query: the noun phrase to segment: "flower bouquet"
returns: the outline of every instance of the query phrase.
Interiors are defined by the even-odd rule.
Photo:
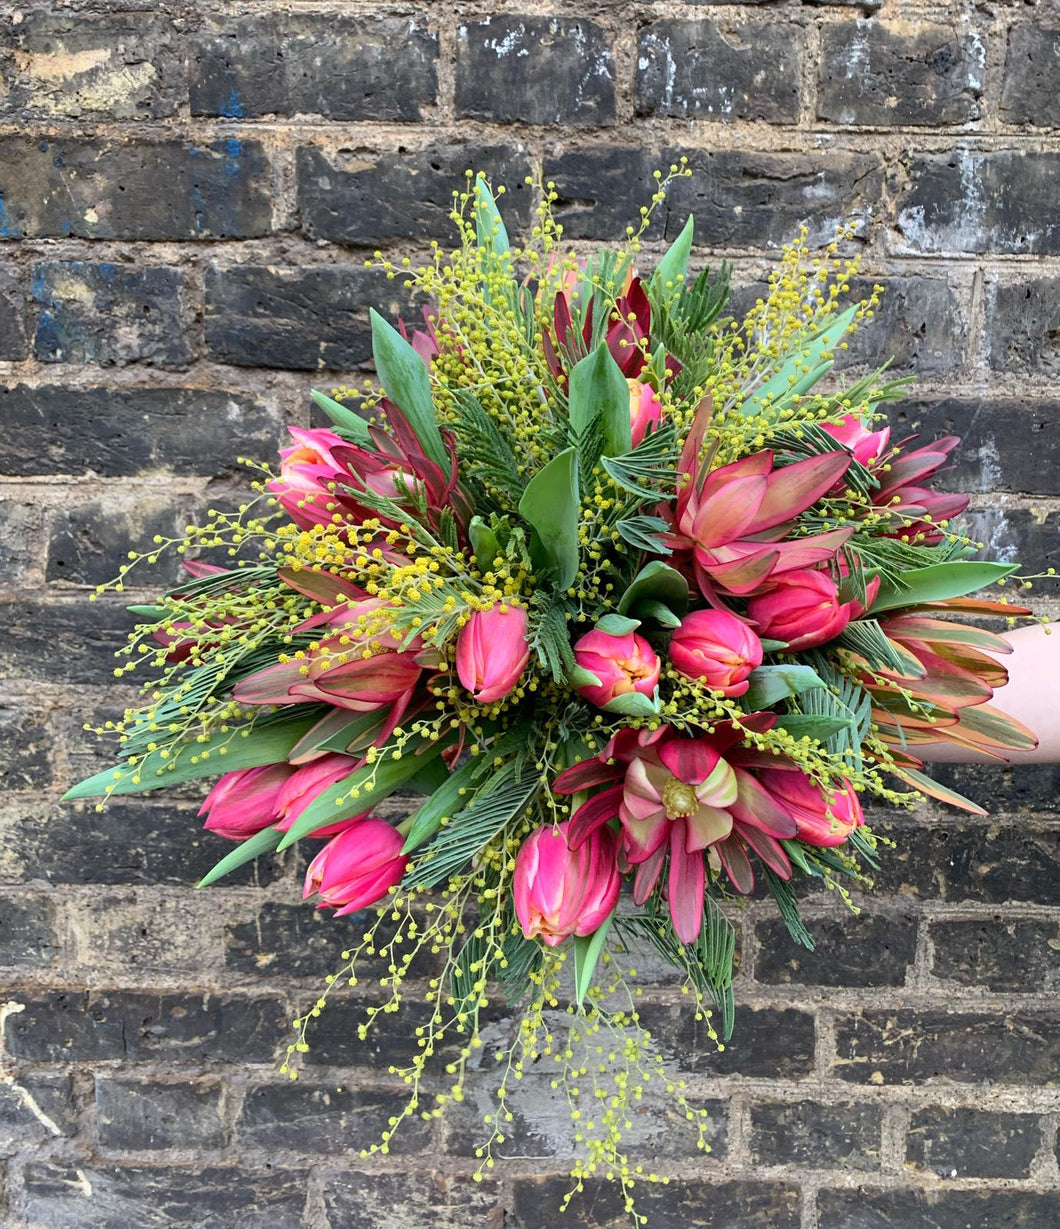
[[[120,675],[146,670],[145,704],[116,724],[123,762],[72,789],[67,798],[129,794],[221,774],[202,804],[206,830],[237,844],[202,881],[211,884],[256,857],[312,841],[303,895],[339,917],[343,963],[299,1021],[284,1069],[292,1077],[333,987],[356,983],[359,958],[382,955],[388,975],[359,1001],[361,1037],[419,986],[406,1103],[378,1145],[381,1151],[409,1114],[437,1115],[462,1094],[464,1074],[499,1008],[518,1014],[501,1059],[496,1111],[486,1115],[478,1172],[490,1167],[509,1120],[508,1091],[530,1065],[546,1057],[576,1121],[574,1187],[595,1171],[632,1186],[648,1176],[623,1151],[631,1107],[651,1084],[675,1097],[705,1146],[702,1117],[667,1073],[638,1015],[633,965],[649,949],[677,969],[693,1012],[720,1045],[733,1030],[731,905],[760,886],[773,897],[794,941],[812,947],[792,884],[799,876],[847,893],[883,856],[862,812],[862,795],[909,807],[924,793],[982,814],[979,807],[927,777],[917,748],[943,739],[999,756],[1035,745],[1033,734],[988,703],[1007,677],[996,657],[1009,649],[980,616],[1025,617],[1026,608],[968,595],[1011,574],[1013,565],[975,560],[976,546],[949,525],[967,499],[929,486],[959,441],[897,441],[877,422],[879,405],[902,396],[904,383],[875,372],[843,387],[824,377],[876,300],[842,306],[855,267],[835,243],[815,257],[798,238],[742,321],[725,313],[730,269],[690,275],[691,219],[648,277],[633,265],[674,166],[619,248],[582,258],[565,249],[547,184],[527,246],[511,248],[491,187],[479,176],[453,197],[459,244],[419,267],[369,261],[426,301],[422,331],[371,318],[377,384],[312,396],[331,426],[296,428],[275,472],[261,468],[255,500],[151,549],[185,552],[188,578],[138,615]],[[440,1094],[421,1084],[433,1056],[451,1077]],[[385,802],[400,791],[421,796],[401,809]]]

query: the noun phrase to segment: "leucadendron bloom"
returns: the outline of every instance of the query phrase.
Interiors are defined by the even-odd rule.
[[[669,641],[669,657],[675,668],[687,677],[702,680],[712,689],[728,697],[737,697],[745,694],[749,687],[748,677],[752,671],[762,664],[763,650],[760,639],[746,623],[726,610],[704,610],[687,614]]]
[[[616,863],[617,844],[614,834],[608,829],[597,830],[574,851],[568,846],[569,822],[537,829],[524,841],[517,854],[512,888],[516,915],[526,938],[540,937],[548,946],[557,946],[572,935],[585,936],[593,933],[614,910],[620,891],[621,879]]]
[[[527,638],[528,619],[526,609],[516,605],[498,606],[486,611],[475,611],[462,629],[457,640],[456,657],[457,674],[461,683],[479,704],[489,704],[504,699],[515,689],[529,661],[530,650]]]
[[[302,897],[319,896],[318,908],[337,908],[336,917],[350,914],[380,901],[402,880],[408,860],[401,852],[405,838],[392,826],[380,819],[364,818],[347,827],[329,840],[308,866]]]
[[[648,696],[652,695],[659,680],[661,668],[660,660],[645,638],[634,632],[619,637],[594,629],[581,637],[573,646],[576,664],[599,678],[599,684],[587,684],[578,688],[579,693],[593,704],[601,707],[620,696],[635,692]]]

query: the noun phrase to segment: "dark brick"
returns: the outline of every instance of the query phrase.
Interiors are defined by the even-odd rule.
[[[83,600],[73,603],[47,603],[38,601],[0,605],[0,674],[8,678],[57,682],[100,684],[109,680],[115,667],[114,654],[123,642],[134,621],[124,609],[108,603]],[[76,646],[76,651],[55,652],[55,646]]]
[[[187,93],[180,34],[174,22],[161,15],[140,12],[103,15],[47,11],[43,7],[0,19],[0,44],[13,52],[12,70],[0,114],[11,120],[71,118],[83,123],[95,120],[151,120],[172,116]]]
[[[1004,80],[1000,109],[1001,120],[1006,123],[1050,127],[1060,125],[1060,99],[1056,87],[1057,68],[1060,63],[1060,28],[1040,25],[1036,22],[1015,24],[1009,31]]]
[[[914,1112],[907,1137],[906,1162],[921,1168],[929,1169],[946,1178],[1027,1177],[1042,1138],[1038,1118],[1032,1114],[998,1113],[968,1109],[947,1109],[932,1107]]]
[[[1060,253],[1060,221],[1054,208],[1054,186],[1060,170],[1059,153],[1012,151],[984,152],[961,149],[946,153],[916,154],[909,170],[909,187],[898,201],[897,226],[909,250],[927,253],[957,252],[1042,255]]]
[[[195,1229],[299,1229],[303,1225],[306,1173],[269,1168],[259,1171],[230,1167],[126,1167],[99,1165],[74,1167],[58,1162],[36,1162],[26,1165],[21,1210],[27,1221],[54,1229],[117,1229],[132,1226],[145,1229],[194,1225]]]
[[[458,116],[504,123],[604,125],[615,119],[615,75],[613,57],[604,31],[593,22],[578,18],[497,16],[460,24],[457,31],[456,86],[456,112]]]
[[[863,912],[856,916],[849,913],[839,918],[807,920],[807,925],[817,946],[812,952],[792,941],[781,918],[770,918],[756,924],[755,931],[758,948],[755,964],[755,979],[769,984],[800,984],[863,987],[904,985],[908,969],[914,958],[916,946],[916,921],[908,916],[886,916]]]
[[[1011,563],[1020,563],[1023,571],[1036,575],[1060,564],[1060,513],[1047,508],[1014,508],[994,507],[975,509],[965,513],[962,519],[963,528],[973,539],[984,544],[982,557]],[[1042,579],[1034,582],[1034,591],[1039,597],[1057,594],[1060,583],[1057,579]],[[1012,592],[1013,601],[1018,600],[1018,593]],[[1004,707],[1002,692],[1000,707]]]
[[[98,473],[102,476],[141,476],[144,472],[165,469],[183,475],[217,475],[235,466],[239,454],[271,458],[281,435],[280,417],[245,397],[220,391],[171,388],[134,389],[77,388],[49,385],[34,387],[20,385],[0,391],[0,421],[5,425],[5,437],[0,449],[0,473],[16,476]]]
[[[454,188],[463,186],[465,170],[483,171],[494,185],[507,186],[500,204],[510,234],[528,226],[531,208],[531,193],[524,181],[532,167],[521,146],[447,145],[414,152],[401,151],[401,155],[367,156],[360,150],[342,149],[330,152],[314,145],[297,151],[298,201],[304,230],[310,238],[367,246],[412,238],[420,246],[435,238],[449,246],[455,230],[449,216]]]
[[[855,1017],[841,1018],[836,1023],[837,1055],[835,1074],[845,1081],[896,1084],[920,1084],[932,1078],[956,1082],[1043,1086],[1057,1083],[1060,1054],[1060,1018],[1045,1011],[1037,1013],[993,1012],[989,1014],[956,1014],[933,1010],[866,1011]]]
[[[998,992],[1052,992],[1060,987],[1060,921],[995,919],[972,921],[939,921],[932,924],[930,930],[933,952],[932,972],[937,977]]]
[[[225,1142],[225,1132],[222,1121],[223,1086],[211,1079],[177,1083],[96,1076],[95,1099],[99,1146],[108,1151],[151,1151],[173,1148],[222,1148]]]
[[[259,141],[232,137],[196,145],[168,139],[159,142],[8,137],[0,138],[0,238],[71,237],[93,239],[159,240],[241,238],[265,235],[271,230],[273,197],[269,161]]]
[[[415,121],[421,118],[422,108],[434,104],[437,87],[437,36],[426,31],[423,20],[378,16],[355,18],[319,13],[285,13],[208,19],[196,38],[191,63],[191,114],[246,119],[267,115],[317,114],[335,120]]]
[[[336,972],[341,964],[341,952],[351,944],[359,941],[366,926],[358,917],[336,918],[301,904],[291,905],[268,902],[255,909],[253,920],[230,924],[225,929],[225,967],[234,973],[268,977],[310,977],[318,980]],[[371,976],[377,965],[380,974],[386,974],[382,964],[367,958],[358,962],[358,971],[365,970],[365,976]]]
[[[731,26],[707,20],[659,20],[640,30],[636,87],[636,109],[638,114],[723,121],[754,120],[791,124],[798,119],[800,84],[803,74],[804,35],[799,27],[775,23]]]
[[[1060,278],[1035,278],[1017,283],[993,283],[988,287],[986,328],[988,365],[994,370],[1048,377],[1060,374]]]
[[[359,1089],[311,1084],[302,1080],[292,1083],[274,1081],[248,1090],[235,1128],[240,1145],[268,1150],[294,1151],[300,1154],[358,1152],[380,1143],[382,1133],[390,1130],[389,1119],[400,1114],[408,1101],[409,1091]],[[389,1152],[398,1156],[421,1152],[430,1146],[431,1126],[414,1113],[402,1123],[389,1142]]]
[[[748,1145],[752,1162],[757,1165],[793,1164],[813,1168],[836,1168],[863,1171],[879,1170],[880,1164],[881,1134],[881,1106],[872,1102],[851,1102],[829,1105],[813,1102],[762,1101],[751,1104],[750,1111]]]
[[[115,991],[57,991],[18,996],[26,1010],[6,1018],[5,1040],[10,1056],[30,1061],[83,1063],[109,1060],[174,1062],[196,1065],[206,1062],[227,1063],[273,1063],[289,1034],[288,1011],[279,997],[233,997],[208,994],[164,995]]]
[[[692,177],[674,182],[666,203],[658,208],[647,236],[656,240],[673,240],[691,212],[695,215],[695,242],[715,249],[778,247],[792,239],[803,222],[809,226],[811,243],[830,242],[840,221],[861,223],[869,214],[882,186],[880,165],[875,155],[827,151],[812,155],[749,151],[683,149],[595,145],[570,150],[545,160],[545,178],[556,182],[559,198],[553,210],[568,239],[620,239],[654,189],[653,169],[674,164],[685,154]]]
[[[914,275],[901,277],[855,278],[850,280],[850,301],[869,298],[874,285],[882,285],[883,291],[872,319],[861,323],[855,333],[848,337],[848,350],[841,361],[844,370],[854,364],[874,371],[884,360],[890,360],[889,375],[910,372],[923,376],[941,374],[961,369],[965,363],[969,330],[969,295],[961,296],[952,279],[936,278]]]
[[[1007,764],[999,763],[977,765],[935,764],[931,766],[931,775],[938,780],[977,800],[992,813],[1026,814],[1030,810],[1042,813],[1041,818],[1060,814],[1060,765],[1042,764]]]
[[[815,1039],[813,1015],[794,1009],[753,1008],[737,1003],[734,1036],[720,1052],[708,1036],[704,1023],[695,1021],[693,1007],[684,1001],[678,1004],[643,1004],[638,1008],[642,1023],[650,1031],[664,1053],[683,1071],[721,1075],[735,1074],[775,1079],[796,1079],[809,1074],[813,1070]]]
[[[0,494],[0,574],[4,579],[1,587],[8,595],[21,592],[40,582],[41,562],[44,551],[44,508],[40,499],[29,492],[23,492],[9,484]]]
[[[21,1147],[53,1138],[75,1134],[77,1129],[76,1108],[71,1077],[64,1075],[46,1075],[28,1073],[0,1083],[0,1149],[12,1146]],[[33,1112],[34,1105],[43,1116]]]
[[[55,964],[60,945],[56,932],[53,906],[47,898],[21,894],[17,896],[0,896],[0,965],[27,967],[50,967]]]
[[[861,1187],[853,1190],[823,1190],[818,1193],[819,1229],[980,1229],[986,1225],[994,1229],[1053,1229],[1060,1219],[1060,1195],[1054,1192],[1042,1194],[1015,1190],[939,1190],[927,1191],[903,1189],[881,1190]]]
[[[818,117],[835,123],[874,126],[941,125],[968,122],[979,118],[985,53],[981,40],[973,33],[960,34],[955,27],[919,21],[914,24],[859,20],[825,25],[822,30],[821,64],[819,78]]]
[[[26,299],[20,275],[13,266],[0,266],[0,361],[22,361],[27,357],[29,346],[29,333],[27,325]]]
[[[33,280],[33,297],[38,306],[33,355],[41,362],[121,366],[139,362],[170,369],[186,367],[196,355],[185,324],[190,311],[188,285],[182,270],[161,267],[133,268],[112,263],[90,264],[78,261],[49,263],[36,268]]]
[[[6,705],[0,705],[0,786],[5,790],[34,790],[46,788],[52,783],[51,755],[53,744],[47,722],[41,714]]]
[[[652,1229],[686,1229],[691,1226],[715,1229],[738,1226],[742,1229],[794,1229],[799,1223],[799,1194],[796,1187],[779,1183],[744,1181],[704,1181],[673,1179],[666,1185],[644,1182],[638,1183],[635,1193],[637,1209]],[[589,1179],[560,1217],[559,1207],[571,1185],[567,1177],[517,1178],[513,1183],[514,1229],[554,1229],[558,1222],[573,1229],[621,1229],[630,1222],[618,1183]]]
[[[499,1192],[492,1181],[474,1182],[469,1175],[445,1175],[440,1172],[421,1168],[413,1175],[386,1172],[370,1174],[327,1174],[324,1184],[324,1202],[329,1225],[351,1229],[409,1229],[413,1226],[429,1226],[433,1229],[462,1229],[471,1224],[487,1229],[500,1229],[503,1221]]]
[[[922,444],[946,434],[958,434],[963,442],[950,457],[950,464],[932,481],[936,489],[976,492],[1011,492],[1051,495],[1056,491],[1056,474],[1060,466],[1060,400],[1026,400],[1011,398],[952,397],[936,401],[904,403],[889,409],[895,440],[905,438],[912,430],[920,435]]]

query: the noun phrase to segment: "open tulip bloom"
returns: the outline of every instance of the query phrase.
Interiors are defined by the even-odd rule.
[[[530,247],[512,248],[493,193],[480,176],[454,199],[457,250],[416,271],[376,260],[428,302],[423,328],[394,327],[371,312],[376,391],[312,396],[328,426],[298,426],[251,502],[170,544],[186,555],[190,577],[169,593],[131,608],[139,620],[118,673],[144,675],[144,705],[120,721],[121,763],[70,790],[68,798],[111,797],[216,777],[203,808],[209,839],[232,844],[203,883],[304,841],[306,900],[332,913],[342,964],[300,1022],[285,1071],[313,1038],[309,1026],[333,988],[350,984],[364,951],[390,970],[359,1028],[400,1004],[407,979],[427,988],[414,1020],[421,1046],[403,1069],[411,1096],[388,1134],[429,1105],[430,1054],[459,1051],[456,1082],[487,1018],[505,1000],[523,1019],[501,1061],[500,1109],[484,1126],[480,1170],[492,1166],[509,1079],[541,1056],[560,1062],[559,1081],[598,1063],[600,1029],[621,1058],[608,1096],[620,1107],[659,1059],[631,1009],[629,981],[646,946],[677,967],[713,1036],[732,1032],[732,910],[752,892],[774,898],[794,942],[809,944],[792,881],[863,885],[881,857],[861,800],[911,807],[924,795],[982,814],[980,807],[928,778],[917,749],[945,740],[997,756],[1034,747],[1036,737],[993,705],[1009,644],[982,625],[986,617],[1029,617],[1026,608],[972,594],[1011,575],[1015,565],[983,561],[952,521],[967,499],[931,486],[958,441],[893,440],[878,410],[905,390],[878,372],[844,386],[831,371],[836,354],[876,301],[841,305],[857,264],[830,251],[807,273],[803,239],[786,248],[765,295],[742,321],[725,314],[728,272],[689,274],[693,219],[648,274],[637,267],[674,167],[624,246],[587,261],[564,254],[545,188]],[[631,1188],[618,1111],[587,1127],[573,1174],[607,1173]],[[569,1038],[552,1039],[547,1011],[566,1002],[575,1014]],[[703,1143],[702,1111],[672,1092]],[[396,793],[421,797],[399,823]]]

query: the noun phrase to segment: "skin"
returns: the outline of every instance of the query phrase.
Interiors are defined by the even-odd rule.
[[[998,708],[1024,724],[1039,737],[1039,746],[1032,752],[1007,752],[1007,757],[1014,763],[1060,763],[1060,723],[1057,719],[1057,693],[1060,682],[1060,635],[1048,634],[1046,628],[1036,624],[1009,631],[1004,637],[1013,646],[1013,652],[1001,659],[1009,674],[1009,683],[997,692],[994,702]],[[996,760],[947,743],[937,743],[915,748],[917,755],[927,762],[974,763],[1000,763]]]

